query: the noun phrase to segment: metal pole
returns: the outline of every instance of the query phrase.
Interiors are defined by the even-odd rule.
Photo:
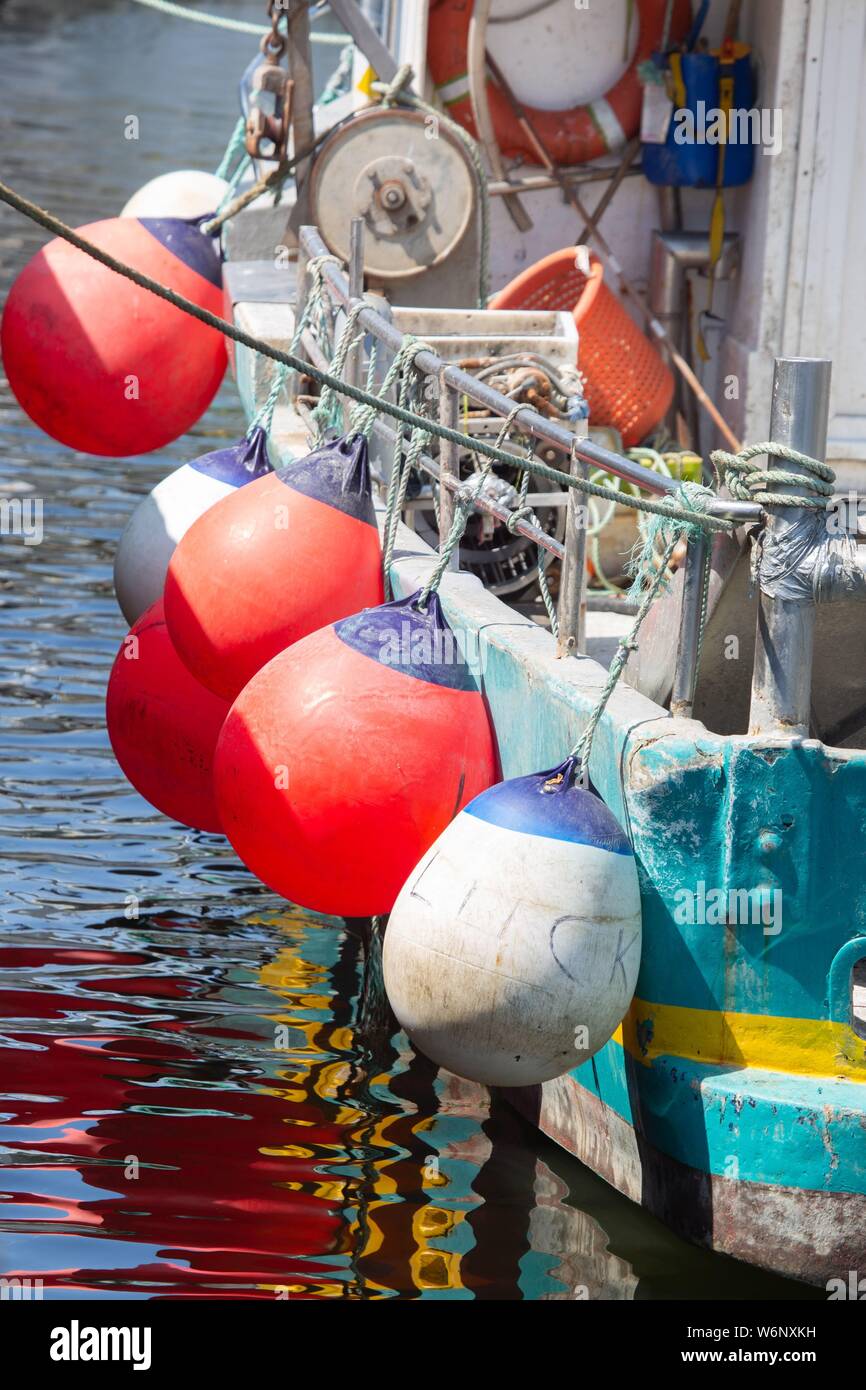
[[[680,628],[670,709],[673,715],[692,718],[697,679],[697,664],[703,599],[705,559],[708,547],[708,537],[704,534],[689,540],[685,564]]]
[[[616,193],[641,147],[640,137],[636,136],[626,144],[620,163],[613,175],[598,204],[592,211],[592,220],[586,222],[575,241],[576,246],[584,244],[597,226],[600,220]]]
[[[557,656],[562,657],[585,652],[587,571],[586,559],[587,519],[586,496],[571,488],[566,513],[566,526],[557,615],[559,630]],[[572,451],[570,462],[570,475],[586,478],[587,474],[586,464]]]
[[[387,83],[393,80],[398,70],[398,63],[363,10],[359,8],[355,0],[330,0],[329,8],[366,58],[380,80]]]
[[[293,332],[293,337],[304,313],[309,292],[308,257],[304,244],[299,240],[296,265],[297,269]],[[299,375],[295,372],[291,372],[288,379],[288,384],[287,396],[290,401],[295,401],[299,393]]]
[[[797,737],[809,736],[815,605],[811,599],[803,602],[779,598],[760,592],[749,726],[750,734],[775,732]],[[770,439],[821,460],[825,457],[831,370],[831,361],[814,358],[779,358],[775,364]],[[775,540],[783,539],[787,531],[802,521],[802,508],[773,507],[768,513],[767,531]],[[795,474],[805,474],[802,466],[785,462],[781,466]],[[796,485],[779,485],[775,490],[784,493],[797,493]]]
[[[306,3],[296,3],[287,15],[288,62],[293,85],[292,126],[293,149],[296,153],[310,149],[315,140],[313,109],[314,99],[309,13]],[[300,162],[295,171],[296,201],[290,214],[286,232],[286,239],[289,245],[296,239],[299,228],[310,220],[309,177],[312,162],[311,157]]]
[[[439,377],[439,420],[442,425],[455,430],[459,428],[460,393],[447,382],[443,371]],[[440,486],[439,499],[439,536],[440,550],[448,537],[454,522],[455,508],[454,493],[446,486]],[[439,458],[440,474],[446,474],[459,481],[459,445],[444,439],[440,441]],[[453,570],[459,570],[459,545],[452,552],[449,567]]]
[[[353,217],[350,226],[349,275],[349,285],[350,297],[353,301],[362,298],[364,290],[364,245],[365,223],[362,217]],[[346,364],[345,378],[350,385],[360,386],[361,382],[363,355],[363,343],[350,349]],[[347,399],[343,406],[344,423],[347,428],[353,403]]]
[[[509,177],[501,181],[489,180],[487,190],[490,197],[508,196],[512,191],[523,195],[561,187],[560,179],[551,175],[542,173]],[[579,166],[565,166],[562,170],[569,182],[580,185],[608,181],[616,177],[618,171],[609,167]],[[623,178],[630,179],[641,175],[641,168],[633,167],[626,170]]]

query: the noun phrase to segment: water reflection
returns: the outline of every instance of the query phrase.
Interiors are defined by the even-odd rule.
[[[287,912],[274,919],[155,918],[134,926],[118,918],[91,932],[89,949],[59,944],[63,932],[0,949],[5,1074],[16,1088],[2,1096],[4,1272],[42,1281],[48,1294],[103,1293],[128,1297],[200,1296],[257,1297],[554,1297],[567,1293],[587,1239],[595,1295],[630,1297],[636,1282],[624,1262],[609,1255],[599,1226],[563,1204],[568,1188],[549,1172],[512,1111],[493,1115],[481,1089],[444,1077],[406,1047],[375,1056],[353,1026],[361,981],[359,938],[338,925]]]

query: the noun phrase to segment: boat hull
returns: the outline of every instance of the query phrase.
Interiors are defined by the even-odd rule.
[[[639,1204],[680,1236],[695,1244],[777,1273],[832,1290],[839,1279],[848,1288],[850,1271],[863,1270],[866,1239],[866,1194],[817,1190],[796,1186],[730,1178],[681,1161],[660,1150],[623,1117],[570,1074],[541,1086],[504,1092],[510,1102],[529,1121],[627,1197]]]

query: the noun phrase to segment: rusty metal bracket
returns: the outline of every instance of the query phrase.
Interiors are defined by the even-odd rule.
[[[261,38],[262,61],[252,77],[252,103],[245,126],[245,150],[254,159],[282,163],[286,160],[292,120],[293,100],[293,84],[291,76],[281,65],[288,48],[288,39],[278,26],[284,7],[275,0],[269,0],[267,7],[272,29]],[[255,95],[265,96],[265,103],[260,106],[255,101]]]

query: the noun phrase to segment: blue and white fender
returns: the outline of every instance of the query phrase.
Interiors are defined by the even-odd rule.
[[[387,929],[384,948],[384,984],[395,1015],[415,1045],[438,1064],[459,1075],[489,1085],[514,1087],[548,1081],[578,1066],[608,1041],[629,1008],[637,978],[641,952],[641,909],[637,870],[628,838],[602,800],[573,782],[574,764],[571,759],[559,769],[503,782],[478,795],[447,827],[413,871],[397,898]]]
[[[179,541],[196,520],[213,505],[242,486],[272,471],[265,432],[257,427],[249,436],[228,447],[208,453],[177,469],[160,481],[135,509],[121,536],[114,564],[114,588],[120,608],[131,627],[154,602],[162,598],[168,565]]]

